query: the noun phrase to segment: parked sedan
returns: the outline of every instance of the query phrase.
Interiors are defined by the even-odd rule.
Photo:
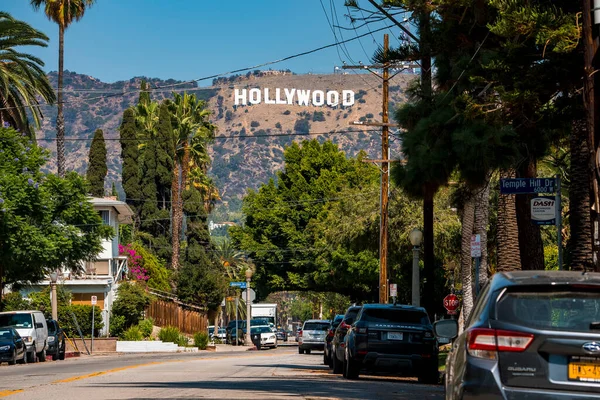
[[[515,271],[495,274],[478,298],[463,331],[454,342],[452,349],[447,358],[445,387],[447,399],[483,398],[488,399],[581,399],[596,398],[600,390],[600,274],[569,271]],[[456,338],[459,324],[454,320],[437,321],[434,328],[438,336]]]
[[[10,365],[14,365],[17,361],[20,363],[27,363],[26,352],[26,347],[25,343],[17,331],[11,327],[2,327],[0,330],[0,362],[6,362]]]
[[[278,344],[276,333],[268,326],[251,326],[251,333],[252,341],[258,349],[265,347],[277,348]]]
[[[288,332],[283,329],[278,329],[276,332],[277,339],[283,341],[287,342],[288,338]]]
[[[53,360],[65,360],[66,345],[64,332],[56,320],[51,319],[46,321],[48,329],[48,345],[47,354],[53,358]]]

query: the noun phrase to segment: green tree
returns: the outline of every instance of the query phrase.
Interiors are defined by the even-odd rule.
[[[131,247],[134,249],[137,255],[141,256],[139,263],[140,266],[146,270],[149,277],[147,283],[148,287],[167,292],[171,291],[170,282],[170,273],[162,261],[160,260],[140,243],[133,243]]]
[[[29,0],[35,10],[39,10],[43,6],[45,15],[52,21],[58,24],[59,30],[58,84],[58,94],[57,101],[58,105],[57,124],[57,155],[58,175],[62,178],[65,174],[65,150],[64,133],[65,129],[63,111],[63,83],[64,73],[63,69],[64,63],[64,33],[71,23],[78,21],[84,16],[86,9],[90,7],[94,4],[95,0]]]
[[[90,185],[90,195],[97,197],[103,197],[105,193],[105,179],[108,171],[107,164],[107,154],[103,131],[99,129],[96,130],[90,147],[86,177]]]
[[[125,201],[131,206],[135,213],[134,225],[139,226],[141,201],[140,170],[139,161],[140,153],[138,147],[138,142],[135,115],[135,109],[129,108],[124,111],[123,118],[119,131],[120,135],[121,154],[122,166],[122,183],[125,194]]]
[[[145,290],[142,285],[128,282],[122,282],[117,289],[117,299],[113,302],[112,313],[112,317],[124,318],[124,324],[121,329],[125,330],[131,326],[137,325],[142,318],[146,307],[150,305],[152,298]]]
[[[0,291],[5,284],[23,284],[44,279],[50,271],[60,268],[66,268],[76,271],[81,270],[84,260],[93,260],[102,249],[102,239],[109,239],[114,233],[111,227],[104,225],[100,217],[88,200],[85,180],[75,173],[70,173],[64,178],[42,173],[41,169],[49,155],[46,151],[34,145],[31,141],[12,129],[0,128]]]
[[[7,123],[20,131],[26,133],[33,139],[34,135],[28,121],[28,115],[34,122],[36,127],[40,127],[40,121],[43,116],[38,105],[40,105],[40,97],[45,102],[52,105],[56,99],[54,92],[45,73],[42,68],[44,64],[42,60],[29,54],[18,51],[17,46],[33,46],[46,47],[48,40],[47,36],[24,22],[15,19],[8,13],[0,12],[0,103],[3,107],[0,111],[0,127]]]

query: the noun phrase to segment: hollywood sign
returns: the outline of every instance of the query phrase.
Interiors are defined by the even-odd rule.
[[[268,88],[261,89],[257,88],[251,89],[234,89],[234,103],[236,106],[249,104],[254,105],[262,103],[267,104],[317,106],[323,106],[325,105],[333,107],[340,105],[344,107],[348,107],[354,105],[355,101],[355,93],[351,90],[333,91],[289,89],[287,88],[275,88],[274,93]]]

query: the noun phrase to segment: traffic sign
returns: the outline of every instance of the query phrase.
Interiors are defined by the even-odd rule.
[[[471,247],[470,245],[471,253],[471,257],[476,258],[481,257],[481,238],[480,234],[476,234],[471,236]]]
[[[448,294],[443,300],[443,304],[445,309],[447,310],[448,314],[456,314],[459,306],[459,302],[458,297],[454,294]]]
[[[555,193],[557,190],[557,183],[556,178],[509,178],[500,180],[500,194],[525,194],[548,193]]]
[[[540,225],[554,225],[556,222],[556,201],[554,197],[537,197],[532,199],[530,204],[531,208],[531,219],[533,224]]]
[[[397,297],[397,284],[390,284],[390,296],[393,297]]]
[[[251,303],[255,301],[256,297],[256,292],[252,289],[250,287],[249,292],[249,299]],[[245,301],[246,301],[247,292],[245,289],[241,294],[241,298]]]
[[[97,304],[97,296],[91,296],[91,305],[93,305],[93,306]]]
[[[237,287],[243,289],[245,289],[247,284],[246,282],[230,282],[230,287]]]

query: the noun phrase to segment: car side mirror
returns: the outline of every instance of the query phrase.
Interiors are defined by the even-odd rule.
[[[36,322],[35,324],[35,328],[38,329],[38,328],[42,328],[45,326],[40,322]]]
[[[433,327],[436,337],[441,338],[446,338],[452,340],[458,336],[458,320],[449,319],[447,320],[441,320],[434,323]]]

